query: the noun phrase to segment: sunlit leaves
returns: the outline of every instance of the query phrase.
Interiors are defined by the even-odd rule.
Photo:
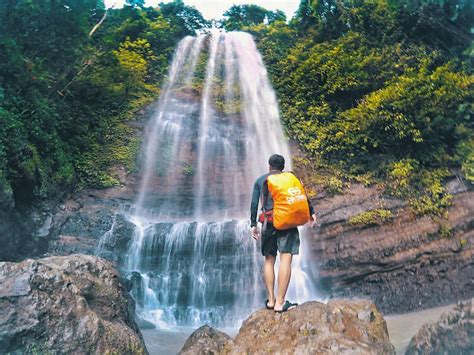
[[[148,70],[149,62],[157,58],[156,57],[151,49],[150,43],[145,39],[139,39],[132,41],[128,38],[125,42],[121,44],[118,50],[114,52],[121,66],[132,75],[134,82],[144,82]]]

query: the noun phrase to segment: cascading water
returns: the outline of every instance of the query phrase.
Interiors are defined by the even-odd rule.
[[[128,217],[136,226],[124,268],[138,277],[140,281],[131,293],[137,302],[138,316],[160,327],[177,325],[198,326],[207,323],[217,326],[235,326],[252,311],[261,307],[264,293],[261,271],[262,260],[258,244],[250,237],[248,217],[252,187],[256,178],[267,171],[267,158],[274,153],[282,154],[287,160],[287,169],[291,166],[289,149],[284,136],[279,118],[277,102],[260,55],[251,36],[242,32],[232,32],[186,37],[180,42],[175,52],[167,82],[149,126],[144,152],[142,180],[135,207]],[[316,297],[309,269],[305,267],[305,260],[301,256],[294,261],[295,267],[289,297],[299,302]]]

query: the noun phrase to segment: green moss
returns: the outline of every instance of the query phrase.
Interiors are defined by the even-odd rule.
[[[352,225],[363,225],[382,224],[388,220],[392,219],[393,215],[390,210],[382,209],[374,209],[372,210],[366,211],[356,215],[349,218],[349,223]]]
[[[353,179],[358,182],[363,184],[366,187],[368,187],[375,183],[376,181],[372,172],[366,172],[365,174],[357,175],[354,176]]]
[[[193,166],[190,164],[186,162],[182,162],[181,164],[182,166],[182,170],[185,175],[189,176],[193,176],[195,174],[195,170]]]
[[[442,238],[451,238],[453,234],[453,232],[450,226],[446,224],[439,224],[438,233],[438,235]]]
[[[443,215],[447,212],[447,208],[451,205],[452,195],[448,194],[443,185],[443,179],[450,175],[449,169],[434,169],[430,170],[421,168],[418,161],[412,159],[408,160],[402,160],[393,164],[388,174],[387,192],[392,195],[407,200],[415,215],[428,215],[439,216]]]

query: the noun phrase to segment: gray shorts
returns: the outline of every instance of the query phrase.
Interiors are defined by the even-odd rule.
[[[300,242],[298,229],[294,228],[286,230],[279,230],[275,229],[272,223],[268,223],[265,230],[262,232],[261,251],[263,256],[272,255],[277,256],[277,251],[281,253],[290,253],[294,255],[299,254],[299,248]]]

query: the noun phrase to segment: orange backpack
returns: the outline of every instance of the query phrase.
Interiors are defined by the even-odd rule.
[[[293,228],[306,223],[310,218],[309,206],[306,194],[302,185],[298,178],[292,172],[283,172],[276,174],[272,174],[267,177],[267,181],[268,189],[272,197],[274,203],[273,214],[273,224],[276,229],[283,230]]]

